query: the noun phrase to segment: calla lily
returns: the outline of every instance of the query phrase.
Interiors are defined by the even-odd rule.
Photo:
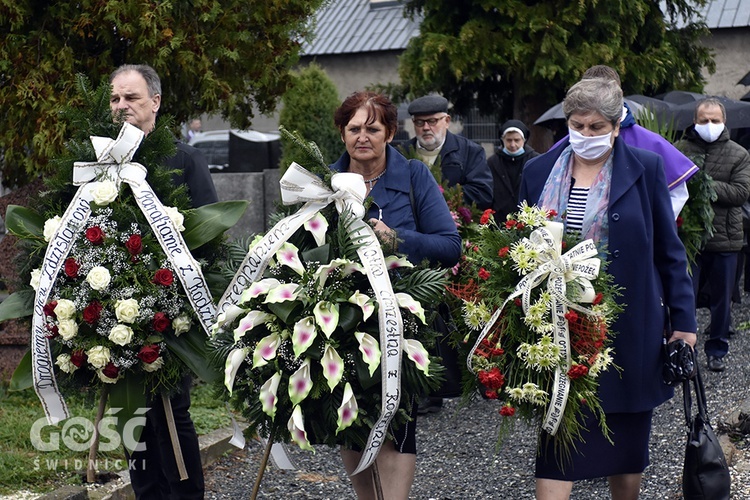
[[[293,348],[296,359],[310,347],[317,336],[315,325],[315,321],[313,316],[308,316],[296,322],[293,329],[292,340]]]
[[[307,438],[307,434],[304,428],[304,420],[300,407],[296,406],[288,422],[287,427],[290,433],[292,439],[300,448],[305,450],[314,451]]]
[[[377,340],[370,335],[364,332],[355,332],[354,334],[360,345],[359,349],[362,354],[363,359],[368,365],[370,376],[372,376],[380,365],[381,357],[381,352]]]
[[[329,225],[325,217],[318,211],[313,218],[304,223],[304,228],[312,234],[316,242],[317,246],[322,246],[325,242],[325,236]]]
[[[315,305],[313,312],[316,322],[326,336],[328,339],[338,325],[339,317],[339,308],[338,304],[325,301],[320,301]]]
[[[265,303],[277,303],[289,301],[293,301],[297,299],[297,293],[296,291],[299,285],[294,283],[287,284],[283,284],[275,287],[269,291],[264,302]]]
[[[306,359],[300,367],[289,378],[288,389],[289,396],[293,404],[297,405],[308,396],[313,384],[310,375],[310,360]]]
[[[428,370],[430,362],[429,356],[425,348],[418,340],[412,339],[404,339],[403,344],[403,348],[407,355],[417,366],[421,370],[427,375],[430,375]]]
[[[236,305],[230,305],[225,312],[220,313],[217,317],[217,321],[214,326],[217,329],[223,326],[232,322],[241,314],[247,310]]]
[[[241,293],[240,303],[246,302],[253,298],[256,298],[261,295],[268,293],[269,290],[282,284],[275,278],[267,278],[253,283]]]
[[[375,309],[374,305],[374,301],[368,296],[359,292],[359,290],[357,290],[349,297],[348,302],[358,305],[362,309],[363,315],[363,321],[367,321],[367,320],[373,313]]]
[[[260,390],[259,398],[262,404],[262,410],[273,419],[275,418],[276,408],[278,399],[277,394],[278,387],[281,379],[281,373],[277,372],[269,379],[264,383]]]
[[[347,382],[345,385],[343,397],[341,406],[338,409],[338,417],[336,434],[350,426],[356,419],[358,415],[358,406],[352,390],[351,385]]]
[[[234,331],[234,339],[237,343],[244,335],[244,334],[256,327],[263,324],[267,321],[272,320],[274,316],[262,311],[254,310],[249,312],[246,316],[240,320],[238,326]]]
[[[281,264],[288,266],[300,275],[304,274],[305,269],[298,255],[298,248],[292,244],[287,242],[282,245],[276,253],[275,256]]]
[[[396,293],[395,296],[398,303],[400,307],[409,310],[413,314],[419,318],[423,324],[426,324],[424,309],[420,303],[412,298],[409,294],[403,293]]]
[[[410,268],[415,266],[404,256],[399,257],[394,255],[390,255],[385,258],[386,267],[390,270],[401,267],[406,267]]]
[[[321,362],[323,369],[323,376],[327,379],[329,388],[332,392],[336,385],[340,382],[343,375],[344,364],[341,358],[335,349],[328,343],[324,352]]]
[[[227,357],[225,364],[225,374],[224,385],[228,388],[230,395],[231,395],[235,378],[240,366],[247,356],[249,352],[250,348],[241,348],[232,350]]]
[[[281,339],[278,333],[272,333],[259,341],[253,353],[253,369],[266,365],[268,361],[276,357],[278,347],[279,347]]]
[[[338,270],[342,276],[347,276],[356,271],[362,272],[363,268],[360,264],[347,259],[338,258],[330,261],[328,264],[322,265],[316,270],[315,276],[319,287],[323,287],[328,278],[334,271]]]

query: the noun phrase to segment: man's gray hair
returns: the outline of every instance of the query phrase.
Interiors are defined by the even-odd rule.
[[[161,84],[159,76],[153,68],[144,64],[125,64],[118,67],[110,76],[109,81],[111,84],[115,77],[123,73],[134,71],[140,73],[143,78],[145,79],[150,98],[157,94],[161,95]]]
[[[698,112],[699,108],[704,107],[713,106],[717,106],[721,109],[723,120],[723,122],[726,122],[726,112],[724,104],[716,97],[706,97],[697,102],[694,112],[694,122],[697,122],[698,116]]]
[[[599,113],[614,125],[622,117],[623,105],[623,94],[621,88],[614,81],[601,78],[594,78],[581,80],[569,89],[563,103],[563,110],[566,120],[573,114],[577,113],[586,115],[595,112]]]

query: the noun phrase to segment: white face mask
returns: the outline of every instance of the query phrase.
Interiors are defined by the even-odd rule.
[[[694,129],[704,141],[710,143],[716,141],[724,130],[724,123],[713,123],[709,122],[704,124],[695,124]]]
[[[612,147],[612,137],[613,131],[608,134],[590,137],[582,134],[574,130],[569,128],[569,140],[575,154],[584,159],[589,160],[593,160],[601,157],[607,153]]]

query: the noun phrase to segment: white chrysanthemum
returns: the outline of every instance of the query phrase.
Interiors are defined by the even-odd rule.
[[[594,377],[598,377],[602,371],[606,371],[613,361],[612,356],[612,348],[606,348],[597,356],[595,361],[589,369],[589,376]]]
[[[465,324],[473,330],[481,330],[491,318],[491,314],[485,303],[481,301],[477,302],[463,301],[463,315]]]
[[[506,392],[509,396],[512,399],[516,401],[520,402],[524,400],[524,393],[523,389],[516,387],[512,388],[506,388]]]
[[[543,226],[548,219],[548,212],[534,205],[530,206],[524,201],[520,206],[517,216],[517,220],[527,226],[536,227]]]

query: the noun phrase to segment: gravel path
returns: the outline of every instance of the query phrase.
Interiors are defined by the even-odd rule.
[[[447,400],[442,412],[418,417],[417,438],[418,445],[417,472],[410,499],[534,499],[534,482],[535,439],[532,432],[520,424],[496,451],[498,407],[496,402],[481,400],[459,410],[457,400]],[[289,445],[288,450],[298,470],[285,471],[269,466],[263,478],[258,499],[346,499],[355,497],[336,449],[317,447],[315,455]],[[642,499],[681,499],[681,481],[685,436],[681,390],[674,398],[657,409],[654,417],[650,448],[651,464],[645,471],[641,494]],[[727,371],[713,374],[702,365],[708,396],[709,411],[715,429],[746,401],[750,401],[750,296],[745,294],[742,304],[733,306],[734,325],[738,333],[732,337]],[[224,457],[206,470],[207,499],[247,499],[251,494],[263,451],[259,442],[251,441],[246,448]],[[750,499],[750,436],[733,440],[734,448],[728,458],[731,463],[733,499]],[[573,499],[600,499],[609,497],[606,479],[578,482],[573,489]],[[707,326],[707,316],[705,310],[699,310],[699,332]],[[699,344],[705,338],[699,334]]]

